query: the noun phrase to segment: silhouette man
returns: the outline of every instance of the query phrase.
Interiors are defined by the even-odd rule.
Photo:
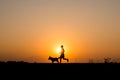
[[[63,58],[63,60],[67,60],[67,63],[69,61],[66,57],[65,59],[65,54],[64,53],[65,51],[62,44],[61,47],[60,58],[59,56],[60,60],[60,64]]]

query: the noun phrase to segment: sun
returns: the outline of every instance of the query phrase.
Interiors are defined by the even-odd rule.
[[[61,52],[61,48],[57,48],[57,53],[60,53]]]

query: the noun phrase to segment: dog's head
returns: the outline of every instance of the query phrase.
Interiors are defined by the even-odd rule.
[[[49,56],[48,59],[49,60],[53,57]]]

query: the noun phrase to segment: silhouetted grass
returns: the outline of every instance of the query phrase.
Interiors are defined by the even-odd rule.
[[[3,65],[4,69],[6,66],[6,69],[12,68],[16,69],[15,68],[27,69],[26,70],[28,69],[33,70],[50,71],[54,71],[65,72],[63,71],[67,72],[71,72],[71,71],[75,72],[90,71],[97,71],[95,70],[100,71],[106,71],[119,70],[120,66],[120,63],[60,63],[62,64],[58,63],[35,63],[21,62],[23,61],[17,62],[13,61],[9,61],[7,62],[0,62],[0,66],[2,67]]]
[[[120,63],[60,63],[62,64],[58,63],[52,63],[54,64],[50,63],[31,63],[20,61],[21,62],[9,61],[7,62],[0,62],[0,71],[1,73],[10,74],[12,73],[14,75],[19,74],[19,76],[23,76],[24,73],[25,76],[28,75],[30,76],[28,77],[37,76],[37,78],[42,79],[40,78],[44,76],[48,76],[48,75],[54,78],[56,76],[61,78],[63,78],[59,76],[63,76],[69,78],[71,77],[80,78],[84,76],[92,76],[91,77],[96,75],[101,76],[105,76],[109,74],[118,74],[116,73],[120,72]],[[48,77],[43,77],[46,78]],[[88,77],[84,77],[86,78]]]

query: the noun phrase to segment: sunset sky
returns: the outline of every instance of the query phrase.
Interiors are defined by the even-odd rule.
[[[48,56],[59,57],[58,49],[63,43],[65,50],[65,57],[69,58],[71,63],[72,62],[88,62],[89,59],[100,60],[101,60],[105,57],[110,57],[114,59],[116,59],[120,58],[120,0],[0,0],[0,61],[9,61],[7,60],[34,62],[51,62],[48,60]]]

